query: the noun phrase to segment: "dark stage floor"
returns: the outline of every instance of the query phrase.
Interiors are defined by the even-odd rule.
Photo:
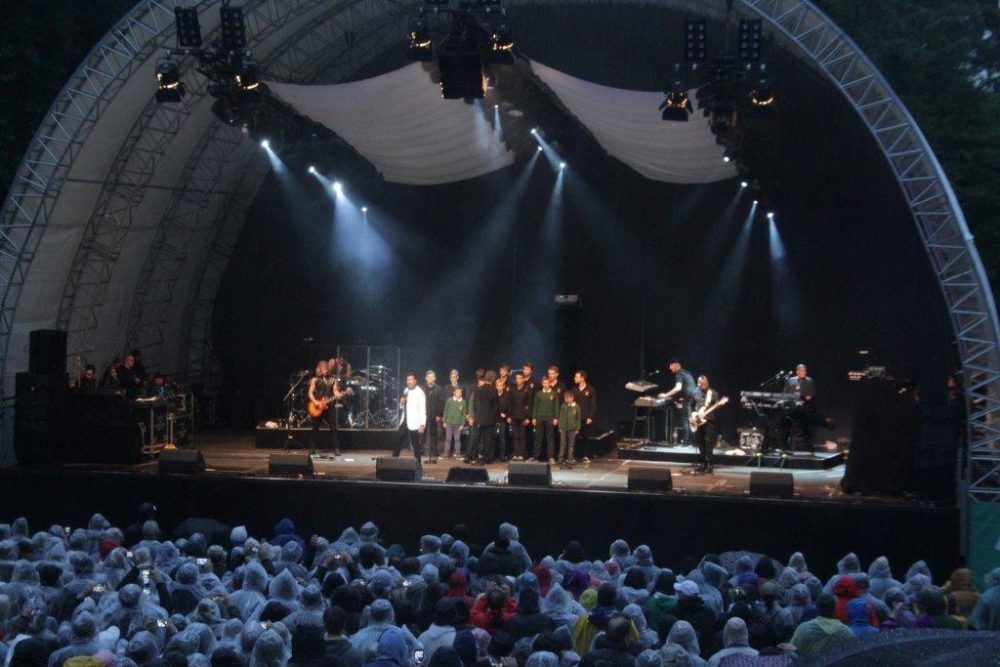
[[[553,487],[565,489],[626,490],[629,465],[670,468],[675,492],[697,494],[743,495],[748,493],[750,474],[760,468],[745,457],[717,455],[714,475],[695,474],[691,464],[642,459],[636,456],[625,457],[620,450],[613,450],[611,454],[587,464],[578,464],[573,470],[562,470],[552,465]],[[267,476],[269,456],[281,450],[256,448],[253,432],[211,431],[198,433],[195,446],[203,453],[208,474]],[[390,455],[385,449],[345,450],[343,457],[335,458],[327,451],[319,451],[312,459],[317,479],[356,481],[375,481],[376,458]],[[794,478],[794,492],[797,497],[815,500],[856,498],[842,493],[838,486],[844,472],[844,465],[840,464],[824,469],[786,469]],[[449,469],[456,466],[469,467],[457,459],[442,459],[436,464],[424,463],[422,484],[444,483]],[[70,464],[62,467],[77,470],[132,471],[143,473],[157,473],[157,462],[151,461],[142,464],[122,466],[86,464]],[[498,462],[487,466],[491,486],[507,484],[507,464]],[[899,499],[872,498],[874,502],[905,502]],[[305,452],[304,448],[290,451]]]

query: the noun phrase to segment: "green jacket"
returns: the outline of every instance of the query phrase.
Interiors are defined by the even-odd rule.
[[[551,420],[557,418],[558,414],[558,398],[556,392],[551,390],[547,392],[540,390],[535,395],[534,399],[532,417],[537,420]]]
[[[560,430],[565,432],[570,431],[580,431],[582,421],[581,414],[581,409],[580,405],[576,403],[572,404],[564,403],[559,410],[559,426]]]
[[[465,424],[466,417],[468,413],[468,401],[464,400],[457,400],[453,397],[447,399],[444,406],[443,421],[445,425],[452,426],[460,426]]]

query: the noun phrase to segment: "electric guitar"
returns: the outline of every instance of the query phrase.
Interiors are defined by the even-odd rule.
[[[697,431],[698,428],[706,423],[706,417],[718,408],[728,403],[728,397],[721,397],[717,403],[706,409],[701,409],[693,412],[690,416],[689,421],[692,433]]]
[[[346,396],[354,396],[352,387],[342,391],[337,391],[335,387],[333,396],[318,400],[309,399],[307,410],[311,418],[318,419],[328,410],[330,406]]]

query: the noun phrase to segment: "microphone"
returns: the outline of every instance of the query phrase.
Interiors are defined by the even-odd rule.
[[[660,370],[657,370],[647,373],[647,375],[652,376],[658,375],[662,372]]]

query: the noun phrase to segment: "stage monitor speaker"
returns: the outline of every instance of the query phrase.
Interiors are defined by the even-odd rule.
[[[509,464],[508,473],[508,485],[517,486],[529,486],[550,487],[552,480],[551,469],[549,463],[538,463],[517,462]]]
[[[637,491],[657,493],[666,493],[672,491],[672,478],[670,469],[666,467],[642,466],[629,466],[628,470],[627,487],[629,491]]]
[[[376,481],[391,481],[414,482],[420,480],[421,475],[417,467],[417,461],[413,458],[379,457],[376,463]]]
[[[205,468],[205,461],[199,449],[162,449],[159,455],[158,472],[163,473],[192,474],[204,472]]]
[[[286,452],[270,454],[269,460],[268,471],[269,475],[282,476],[312,476],[314,472],[312,460],[311,456],[307,453]]]
[[[750,473],[749,488],[750,496],[781,498],[793,498],[794,479],[792,473],[782,472],[755,471]]]
[[[67,349],[67,332],[59,330],[39,329],[30,332],[29,341],[29,371],[33,373],[62,373],[66,371]]]
[[[489,481],[488,469],[481,467],[469,468],[463,467],[451,467],[447,473],[446,483],[467,484],[475,484],[488,485]]]

